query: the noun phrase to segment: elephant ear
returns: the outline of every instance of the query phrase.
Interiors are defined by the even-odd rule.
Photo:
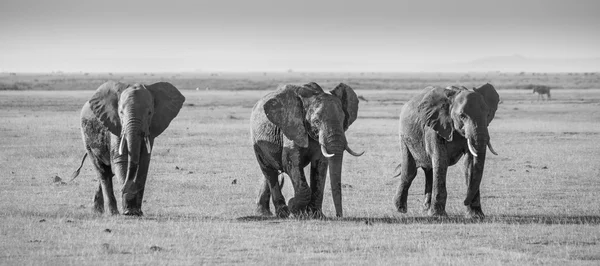
[[[489,125],[495,116],[495,113],[498,107],[499,99],[499,95],[495,89],[491,84],[487,83],[478,88],[474,88],[474,91],[482,95],[487,106],[488,106],[489,110],[487,119],[488,125]]]
[[[340,84],[330,91],[331,94],[340,98],[345,115],[344,130],[347,130],[349,127],[357,118],[359,100],[353,89],[344,83],[340,83]]]
[[[319,93],[324,93],[324,91],[317,83],[313,82],[310,82],[302,86],[310,89],[315,92],[314,93],[318,94]]]
[[[154,112],[150,126],[150,133],[153,138],[158,136],[168,127],[170,123],[178,114],[185,100],[185,98],[175,86],[167,82],[159,82],[154,84],[146,86],[146,89],[150,91],[154,99]]]
[[[451,97],[459,92],[436,87],[434,88],[430,87],[428,92],[426,91],[417,108],[419,115],[424,122],[426,126],[431,127],[439,135],[447,141],[452,141],[453,131],[453,122],[450,115]]]
[[[300,97],[310,97],[316,93],[312,89],[312,88],[289,85],[285,85],[274,92],[264,104],[263,106],[267,119],[281,129],[284,135],[291,140],[297,145],[301,147],[308,147],[308,137],[306,129],[304,125],[304,115],[302,102]]]
[[[100,86],[96,91],[89,101],[92,111],[95,115],[112,134],[119,136],[121,133],[121,125],[118,110],[118,104],[120,95],[129,85],[112,81],[108,81]]]

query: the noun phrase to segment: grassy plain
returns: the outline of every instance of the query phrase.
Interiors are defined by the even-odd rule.
[[[43,91],[0,91],[0,264],[18,265],[27,264],[218,264],[448,264],[452,265],[497,264],[582,264],[597,265],[600,260],[600,89],[563,89],[553,91],[553,101],[537,103],[535,95],[512,86],[496,86],[503,101],[489,130],[498,156],[488,155],[482,188],[482,205],[487,219],[477,222],[463,219],[464,180],[459,166],[452,167],[448,174],[448,219],[427,218],[420,210],[423,188],[423,175],[420,171],[409,194],[409,213],[399,215],[391,202],[399,180],[391,177],[398,161],[397,118],[402,105],[417,90],[404,90],[412,85],[397,86],[402,90],[363,88],[359,84],[351,85],[368,100],[360,103],[359,118],[347,132],[349,142],[356,151],[367,150],[362,157],[345,156],[343,175],[345,218],[321,220],[258,218],[253,212],[261,176],[249,140],[249,115],[251,107],[266,91],[246,90],[237,91],[193,90],[197,85],[187,87],[185,106],[169,128],[156,140],[143,209],[146,215],[141,218],[99,216],[91,213],[92,197],[98,183],[90,162],[86,161],[81,176],[69,183],[68,178],[78,165],[84,152],[79,129],[79,110],[95,89]],[[330,217],[335,214],[329,190],[327,186],[323,211]],[[330,88],[338,79],[333,77],[321,82]],[[284,193],[288,199],[293,192],[288,181]],[[321,80],[309,76],[301,81]],[[64,182],[55,182],[55,176],[62,178]],[[384,84],[386,80],[374,79],[378,83]],[[446,85],[462,83],[448,81]]]

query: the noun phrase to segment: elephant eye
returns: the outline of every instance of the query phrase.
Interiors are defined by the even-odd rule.
[[[462,113],[459,115],[460,119],[464,120],[468,118],[467,117],[464,113]]]

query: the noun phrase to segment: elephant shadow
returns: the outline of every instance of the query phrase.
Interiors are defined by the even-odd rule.
[[[329,218],[320,219],[321,221],[355,223],[359,223],[370,225],[378,223],[381,224],[516,224],[520,225],[527,224],[562,225],[577,225],[581,224],[594,225],[600,225],[600,215],[489,215],[482,219],[470,219],[460,215],[451,215],[446,217],[408,216],[359,217]],[[233,220],[239,222],[254,222],[277,223],[288,221],[297,221],[312,220],[319,221],[318,219],[302,218],[280,218],[273,216],[244,216],[232,219],[227,217],[203,215],[166,213],[160,213],[137,217],[118,216],[122,219],[146,220],[160,222],[177,222],[198,221],[229,222]],[[71,210],[58,212],[52,211],[42,211],[20,210],[7,210],[5,214],[21,216],[44,220],[49,218],[52,219],[66,219],[66,222],[92,220],[96,220],[103,216],[98,214]]]
[[[540,224],[553,225],[557,224],[564,225],[584,224],[595,225],[600,225],[600,216],[587,215],[575,216],[545,215],[490,215],[483,219],[476,219],[466,218],[460,215],[450,215],[446,217],[428,217],[424,216],[402,217],[394,217],[390,216],[382,217],[355,217],[333,218],[325,218],[320,220],[327,221],[350,222],[359,223],[363,223],[367,225],[371,225],[376,223],[385,224],[483,224],[487,223],[492,224]],[[236,218],[237,221],[246,222],[274,222],[286,220],[290,220],[290,218],[264,217],[265,216],[245,216]],[[303,218],[291,218],[298,220],[308,220]]]

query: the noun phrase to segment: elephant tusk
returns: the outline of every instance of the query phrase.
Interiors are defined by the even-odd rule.
[[[470,138],[467,138],[467,142],[470,153],[475,157],[477,157],[478,156],[475,149],[472,144]]]
[[[360,152],[362,153],[357,153],[352,150],[349,146],[346,146],[346,151],[350,154],[356,157],[362,156],[365,152],[366,151]]]
[[[329,154],[326,149],[324,145],[321,145],[321,151],[323,155],[327,158],[333,157],[335,155],[333,154]]]
[[[125,140],[126,142],[125,135],[124,133],[121,133],[121,139],[119,147],[119,155],[123,155],[125,146]]]
[[[149,139],[146,135],[144,138],[146,147],[147,149],[148,154],[150,154],[152,150]]]
[[[491,141],[488,141],[487,145],[491,153],[495,154],[493,155],[498,155],[495,150],[494,150],[492,146]]]

